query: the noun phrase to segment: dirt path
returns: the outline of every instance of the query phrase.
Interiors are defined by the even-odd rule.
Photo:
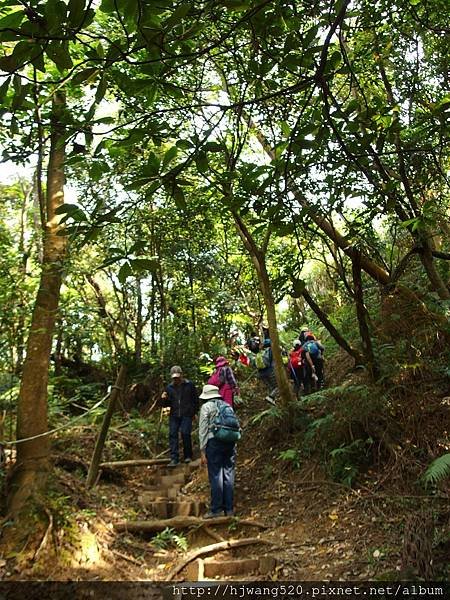
[[[290,438],[280,440],[263,421],[251,424],[252,416],[269,408],[262,400],[256,400],[239,411],[245,434],[239,446],[235,492],[237,518],[225,523],[200,525],[151,534],[117,531],[115,524],[125,521],[167,519],[176,515],[193,517],[201,515],[210,498],[206,470],[197,463],[169,472],[166,467],[156,466],[110,470],[89,493],[84,488],[84,474],[76,465],[87,463],[94,436],[91,432],[80,446],[80,438],[71,441],[79,449],[76,461],[66,460],[58,469],[58,494],[48,512],[54,515],[51,539],[40,551],[39,561],[31,560],[25,551],[20,557],[8,557],[0,562],[0,575],[4,580],[17,579],[156,581],[164,582],[170,578],[194,581],[198,579],[227,580],[365,580],[379,577],[390,580],[398,578],[401,561],[401,540],[404,515],[409,509],[408,500],[377,490],[377,473],[369,472],[360,488],[350,489],[328,480],[318,464],[311,461],[300,466],[280,459],[280,452],[296,442]],[[252,537],[262,541],[200,556],[175,573],[188,554],[205,546]],[[29,546],[38,547],[44,535],[41,531]],[[260,522],[265,528],[244,524],[245,520]],[[125,458],[140,458],[131,453]]]

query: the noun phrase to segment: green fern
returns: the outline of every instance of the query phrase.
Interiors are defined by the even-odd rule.
[[[426,484],[436,484],[450,476],[450,452],[441,456],[436,459],[430,464],[425,472],[421,477],[422,481]]]
[[[256,424],[266,418],[270,418],[271,417],[277,419],[281,418],[282,414],[281,410],[277,407],[274,406],[270,408],[256,414],[250,419],[250,424]]]

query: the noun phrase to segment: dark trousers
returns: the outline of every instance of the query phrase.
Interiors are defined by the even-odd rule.
[[[206,454],[209,480],[211,489],[211,513],[221,514],[223,511],[228,512],[233,512],[233,502],[235,471],[235,444],[226,443],[216,439],[212,438],[208,440],[206,447]]]
[[[304,375],[303,367],[300,366],[295,368],[295,367],[290,366],[289,371],[290,376],[293,382],[296,395],[298,395],[300,391],[302,383],[303,383]]]
[[[192,417],[182,417],[170,416],[169,421],[169,440],[171,459],[175,462],[179,462],[179,432],[181,432],[183,447],[184,458],[192,458],[192,442],[191,438],[192,424]]]
[[[312,375],[312,370],[308,362],[306,362],[304,373],[305,380],[304,383],[305,393],[309,394],[318,390],[324,386],[324,378],[323,357],[315,357],[311,359],[315,368],[315,373],[317,377],[317,381],[314,381]]]
[[[267,387],[269,391],[268,395],[275,399],[278,393],[278,389],[274,369],[272,368],[267,368],[258,371],[258,375],[260,379]]]

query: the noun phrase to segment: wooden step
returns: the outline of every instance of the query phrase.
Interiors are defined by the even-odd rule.
[[[205,506],[204,502],[188,500],[186,501],[176,501],[174,502],[163,499],[150,501],[146,506],[157,519],[166,519],[174,517],[196,516],[197,517],[205,511]]]
[[[237,576],[254,574],[267,575],[275,569],[277,564],[277,559],[269,555],[257,558],[218,560],[213,558],[197,559],[189,564],[186,569],[186,581],[201,581],[210,578],[232,577]]]

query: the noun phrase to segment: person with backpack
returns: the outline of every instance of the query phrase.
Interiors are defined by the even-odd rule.
[[[306,340],[302,348],[305,359],[304,373],[305,385],[305,393],[309,393],[318,389],[323,385],[323,354],[324,348],[322,344],[316,340],[314,335],[306,335]]]
[[[316,339],[314,335],[310,330],[308,326],[309,325],[304,325],[303,327],[302,325],[299,335],[299,340],[302,346],[304,345],[308,336],[312,337],[313,341],[314,340]]]
[[[258,376],[261,381],[263,381],[269,390],[269,394],[264,399],[271,404],[275,405],[275,398],[278,391],[273,364],[273,355],[271,347],[271,341],[269,338],[265,338],[263,342],[263,348],[256,356],[256,367],[258,370]]]
[[[293,348],[289,354],[289,360],[288,364],[289,376],[293,381],[296,394],[300,393],[301,385],[303,384],[304,374],[302,347],[300,340],[296,339],[293,343]]]
[[[190,381],[184,378],[182,368],[176,365],[170,369],[171,382],[167,387],[161,398],[161,402],[163,406],[170,407],[169,424],[169,440],[171,460],[168,466],[175,467],[179,462],[179,433],[181,433],[183,448],[184,462],[187,463],[191,462],[193,454],[191,436],[193,419],[198,411],[198,394],[194,384]]]
[[[215,370],[209,379],[207,383],[218,387],[221,396],[225,402],[235,409],[233,400],[234,396],[239,396],[239,388],[233,371],[227,359],[223,356],[218,356],[215,361]]]
[[[208,475],[211,491],[211,502],[210,509],[204,516],[205,520],[223,515],[234,516],[234,490],[236,451],[236,442],[240,437],[239,422],[231,406],[224,402],[217,386],[206,383],[199,398],[205,401],[200,409],[199,426],[199,439],[202,465],[207,465]]]
[[[255,332],[251,332],[250,336],[249,337],[246,342],[247,347],[253,354],[257,354],[259,352],[260,348],[260,338]]]

